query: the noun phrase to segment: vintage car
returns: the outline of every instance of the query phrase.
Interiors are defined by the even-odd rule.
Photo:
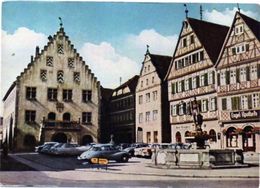
[[[38,146],[35,147],[35,152],[41,153],[41,151],[44,147],[49,146],[51,147],[52,146],[56,144],[57,143],[59,142],[46,142],[42,145]]]
[[[45,154],[51,154],[52,149],[57,147],[61,147],[59,146],[63,145],[63,143],[57,143],[53,145],[50,145],[52,144],[47,145],[42,148],[40,153]]]
[[[63,144],[58,146],[58,147],[51,148],[50,153],[54,155],[68,155],[72,156],[75,155],[79,155],[86,151],[92,147],[91,145],[87,146],[79,146],[78,144],[64,143]]]
[[[137,148],[146,147],[149,145],[145,143],[133,143],[135,144],[131,144],[131,146],[127,148],[123,149],[125,150],[122,150],[128,152],[130,156],[135,156],[135,149]]]
[[[89,149],[89,150],[81,154],[77,159],[79,160],[83,160],[88,162],[91,163],[91,158],[102,158],[110,160],[113,160],[117,162],[128,162],[128,161],[130,157],[128,153],[124,151],[121,151],[111,144],[98,144],[93,146]]]
[[[135,153],[134,155],[138,157],[149,157],[149,158],[151,157],[153,152],[156,148],[159,149],[168,149],[170,145],[169,143],[163,143],[157,144],[159,143],[156,143],[152,144],[147,145],[149,146],[139,148],[135,148]]]

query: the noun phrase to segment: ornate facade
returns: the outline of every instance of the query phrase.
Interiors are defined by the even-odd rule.
[[[245,151],[260,151],[260,135],[259,137],[260,129],[260,49],[260,32],[259,30],[260,26],[259,22],[242,14],[238,11],[235,15],[232,25],[228,33],[216,66],[217,74],[217,88],[219,108],[220,112],[219,119],[223,135],[222,146],[224,148],[239,148]]]
[[[136,142],[155,143],[170,142],[170,128],[168,118],[168,108],[167,83],[163,80],[166,74],[169,67],[171,61],[171,57],[152,54],[147,50],[140,73],[140,77],[136,89]]]
[[[205,120],[201,129],[211,135],[210,144],[211,148],[220,148],[220,128],[218,124],[217,95],[215,84],[215,70],[214,66],[224,41],[226,35],[228,31],[228,27],[191,18],[187,18],[183,23],[176,48],[173,56],[173,60],[169,69],[166,79],[168,82],[168,95],[170,106],[170,120],[172,135],[172,142],[189,142],[189,137],[191,137],[191,131],[195,131],[195,126],[193,122],[193,118],[190,106],[195,97],[198,102],[200,112]]]
[[[99,112],[100,86],[97,79],[85,63],[66,35],[62,26],[54,36],[48,36],[49,42],[41,52],[37,46],[35,57],[31,57],[31,61],[21,74],[19,75],[6,94],[3,99],[4,105],[4,140],[8,142],[10,148],[16,150],[22,150],[31,149],[40,142],[49,141],[72,142],[82,144],[99,141]]]

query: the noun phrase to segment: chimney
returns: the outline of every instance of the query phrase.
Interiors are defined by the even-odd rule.
[[[33,61],[33,56],[31,56],[31,64]]]
[[[36,59],[38,57],[39,53],[39,46],[36,46],[35,57]]]

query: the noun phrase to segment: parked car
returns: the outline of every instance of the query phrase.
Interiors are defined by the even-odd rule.
[[[135,153],[134,154],[135,150],[134,152],[135,148],[146,147],[149,145],[145,143],[133,143],[135,144],[131,144],[131,146],[127,148],[123,149],[125,150],[122,150],[128,152],[130,156],[136,156],[134,155]]]
[[[170,145],[169,143],[157,143],[153,144],[149,144],[148,146],[144,147],[136,148],[134,149],[135,153],[135,156],[140,157],[149,157],[149,158],[151,157],[153,152],[156,148],[159,149],[168,149]]]
[[[44,147],[48,146],[52,146],[56,144],[57,143],[59,142],[46,142],[42,145],[38,146],[35,147],[35,152],[41,153],[41,151]]]
[[[48,145],[43,147],[41,151],[41,153],[46,154],[51,154],[52,153],[52,149],[62,146],[64,143],[57,143],[53,145]]]
[[[81,146],[81,147],[77,144],[65,143],[63,144],[58,147],[51,148],[51,154],[56,155],[79,155],[90,148],[92,146],[86,147],[88,146]]]
[[[99,144],[92,146],[89,150],[81,154],[77,159],[80,160],[84,160],[89,162],[90,164],[91,162],[91,158],[104,158],[110,160],[114,160],[117,162],[128,162],[128,161],[130,157],[128,153],[124,151],[121,151],[111,144]]]
[[[124,150],[124,149],[129,147],[132,145],[129,143],[121,143],[116,146],[119,150]]]

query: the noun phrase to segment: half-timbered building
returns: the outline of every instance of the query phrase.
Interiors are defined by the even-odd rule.
[[[228,31],[228,27],[188,17],[183,23],[182,27],[170,67],[166,77],[168,84],[168,93],[170,113],[169,116],[172,134],[172,142],[188,142],[192,131],[195,131],[195,125],[193,121],[193,117],[191,111],[191,102],[195,100],[198,102],[199,110],[204,120],[202,127],[202,130],[207,132],[212,138],[209,140],[211,148],[216,148],[220,147],[220,139],[219,135],[221,130],[218,124],[217,95],[215,85],[215,70],[214,66],[217,59],[225,38]]]
[[[216,65],[217,77],[218,107],[220,111],[219,118],[223,137],[222,144],[223,148],[239,148],[245,151],[260,151],[260,70],[260,25],[259,21],[253,19],[239,12],[236,12],[232,25],[229,31],[217,63]]]
[[[136,142],[155,143],[170,142],[170,129],[168,117],[168,98],[167,83],[164,79],[168,69],[171,61],[171,57],[167,56],[158,55],[152,54],[147,50],[142,66],[138,83],[136,89]]]
[[[96,78],[72,44],[65,32],[62,26],[54,36],[48,36],[49,42],[40,52],[39,47],[36,47],[36,52],[35,57],[31,57],[31,61],[21,74],[17,77],[15,82],[11,86],[3,98],[4,106],[3,118],[4,124],[4,141],[8,142],[9,148],[15,150],[25,150],[33,149],[35,145],[41,142],[51,141],[68,142],[83,144],[90,142],[98,142],[99,128],[99,108],[100,88],[99,83]]]

